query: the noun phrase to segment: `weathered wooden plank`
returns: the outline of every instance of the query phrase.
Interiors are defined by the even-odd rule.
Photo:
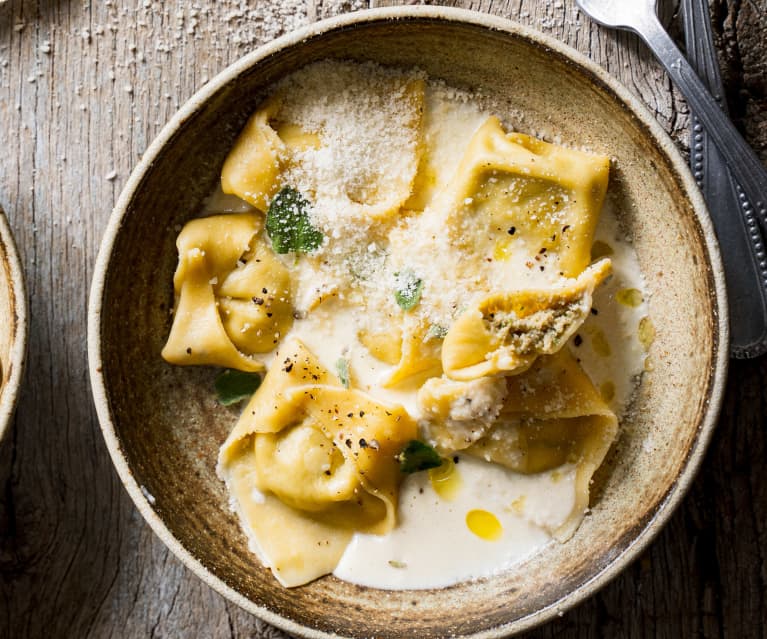
[[[153,535],[125,495],[107,456],[89,398],[85,351],[85,311],[88,286],[99,241],[111,208],[133,165],[173,112],[209,78],[252,48],[306,22],[386,2],[315,0],[206,2],[137,0],[125,3],[54,0],[8,0],[0,3],[0,141],[0,197],[18,241],[28,279],[32,320],[29,365],[15,425],[0,446],[0,596],[0,636],[15,637],[258,637],[275,639],[284,635],[226,602],[185,569]],[[766,392],[767,360],[733,364],[722,420],[701,474],[679,512],[644,556],[598,595],[529,637],[763,637],[767,623],[767,489],[762,479],[767,453]],[[448,4],[494,13],[540,29],[588,54],[642,99],[682,146],[689,118],[685,104],[635,37],[607,32],[579,16],[571,0],[459,0]],[[714,0],[712,7],[732,111],[752,142],[767,158],[767,7],[764,0]]]

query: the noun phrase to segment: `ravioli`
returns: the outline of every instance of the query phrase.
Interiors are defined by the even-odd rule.
[[[442,349],[442,364],[448,377],[458,380],[466,380],[500,373],[518,374],[530,367],[540,355],[557,353],[587,318],[591,309],[594,289],[610,274],[610,260],[601,260],[588,268],[575,279],[562,286],[547,289],[510,291],[493,295],[482,300],[477,307],[465,311],[448,330]]]
[[[308,582],[332,570],[355,532],[385,533],[395,525],[398,488],[401,478],[397,457],[407,442],[417,437],[417,425],[402,407],[385,405],[360,392],[342,387],[300,342],[292,340],[279,349],[260,389],[255,393],[219,454],[219,472],[237,501],[239,512],[257,547],[258,553],[283,585],[293,586]]]
[[[606,192],[609,172],[609,158],[562,147],[519,133],[506,133],[497,117],[489,117],[473,136],[451,183],[437,199],[436,205],[448,211],[447,227],[460,244],[463,237],[478,254],[489,253],[502,262],[516,252],[546,264],[550,270],[568,278],[577,277],[589,263],[594,233]],[[483,229],[486,233],[466,233],[466,228]]]
[[[496,391],[496,401],[486,401],[484,406],[467,413],[464,406],[478,395],[471,392],[471,383],[437,379],[431,380],[419,392],[419,401],[426,413],[430,436],[439,450],[449,453],[458,450],[525,474],[540,473],[553,470],[567,463],[577,465],[575,503],[570,515],[552,534],[562,542],[573,536],[588,506],[590,482],[594,472],[602,463],[617,432],[618,420],[566,347],[555,354],[539,358],[531,368],[522,374],[500,378],[505,385],[504,391]]]

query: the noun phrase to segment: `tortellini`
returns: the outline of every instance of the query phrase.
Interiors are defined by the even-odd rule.
[[[478,393],[470,386],[492,378],[463,382],[440,379],[430,380],[419,392],[418,401],[425,413],[431,439],[439,449],[447,453],[458,450],[525,474],[548,471],[569,463],[576,466],[575,502],[570,516],[553,533],[559,540],[566,540],[574,533],[588,505],[590,482],[593,474],[602,462],[617,432],[617,419],[566,347],[556,354],[540,357],[526,373],[499,378],[506,389],[490,388]],[[489,399],[484,405],[474,406],[476,397]]]
[[[266,211],[268,202],[278,189],[278,178],[286,146],[283,141],[272,127],[270,121],[279,107],[278,100],[271,100],[251,116],[227,157],[222,170],[221,181],[223,193],[236,195],[262,211]]]
[[[522,372],[531,366],[538,356],[558,352],[589,315],[594,290],[610,273],[610,260],[601,260],[590,267],[565,286],[550,289],[512,291],[496,294],[482,300],[477,307],[467,310],[456,320],[447,333],[442,349],[442,364],[448,377],[458,380],[467,380],[500,373],[515,374]]]
[[[227,157],[222,168],[221,179],[223,193],[236,195],[261,211],[266,211],[270,201],[279,189],[281,171],[289,160],[291,151],[301,151],[319,146],[319,139],[317,135],[303,130],[297,125],[290,123],[281,123],[277,119],[282,101],[281,97],[272,97],[251,116]]]
[[[290,586],[307,582],[333,569],[353,533],[357,531],[385,533],[395,525],[398,488],[401,477],[397,457],[407,442],[417,437],[417,424],[402,407],[385,405],[358,391],[342,387],[299,340],[290,340],[280,348],[263,384],[245,408],[237,425],[220,451],[219,471],[238,500],[241,515],[259,547],[261,556],[282,584]],[[252,496],[254,489],[262,496],[254,502]]]
[[[261,106],[249,120],[226,159],[222,171],[222,190],[237,195],[262,211],[266,211],[270,200],[282,186],[300,184],[302,190],[321,211],[332,206],[334,218],[340,212],[353,219],[383,219],[395,216],[411,194],[422,150],[420,137],[425,85],[423,78],[393,72],[382,78],[372,79],[363,64],[335,63],[334,73],[342,75],[344,87],[338,94],[324,94],[320,104],[313,105],[295,97],[294,84],[308,79],[300,71]],[[366,102],[367,110],[346,107],[350,95]],[[340,122],[325,115],[342,109],[346,117]],[[387,135],[372,133],[369,118],[374,115],[377,121],[376,127]],[[350,137],[352,131],[365,138],[362,145],[355,145]],[[295,120],[309,120],[311,127],[302,126]],[[327,63],[314,64],[313,73]]]
[[[176,302],[171,331],[162,355],[168,362],[179,365],[216,365],[247,371],[263,371],[263,364],[250,356],[273,350],[280,339],[291,327],[293,320],[291,284],[288,272],[261,238],[262,219],[258,214],[244,213],[208,217],[191,221],[184,227],[177,240],[179,263],[174,278]]]

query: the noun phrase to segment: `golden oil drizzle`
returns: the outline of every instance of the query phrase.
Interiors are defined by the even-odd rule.
[[[611,381],[605,381],[600,387],[600,393],[605,401],[610,403],[615,396],[615,391],[616,391],[614,383]]]
[[[615,295],[615,298],[617,302],[625,306],[633,308],[638,307],[644,300],[642,292],[635,288],[620,289]]]
[[[638,332],[639,342],[641,343],[646,351],[648,351],[655,338],[655,329],[650,317],[644,317],[639,321]]]
[[[494,541],[500,539],[503,533],[502,525],[495,515],[488,511],[480,509],[475,509],[468,512],[466,516],[466,524],[470,531],[477,536],[487,541]]]
[[[493,258],[497,261],[504,261],[510,259],[512,254],[511,247],[513,240],[509,237],[505,237],[496,241],[493,253]]]
[[[442,498],[449,501],[454,499],[462,485],[462,479],[456,465],[452,459],[445,459],[441,466],[429,470],[429,476],[430,482],[435,492]]]
[[[614,251],[610,245],[602,241],[598,240],[593,243],[591,251],[591,255],[592,261],[597,259],[601,257],[612,255]]]
[[[601,329],[594,329],[591,335],[591,342],[594,352],[603,357],[609,357],[611,354],[611,347],[604,333]]]

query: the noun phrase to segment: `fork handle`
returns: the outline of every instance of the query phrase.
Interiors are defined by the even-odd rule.
[[[679,50],[653,13],[633,27],[655,54],[683,95],[725,160],[733,176],[740,184],[746,196],[753,206],[760,218],[761,224],[767,224],[767,171],[755,153],[745,141]]]
[[[722,156],[693,112],[690,148],[690,161],[693,172],[706,200],[720,246],[725,269],[730,315],[731,354],[737,358],[755,357],[767,353],[767,263],[765,247],[753,210],[727,168]],[[724,93],[713,43],[707,0],[681,0],[684,25],[687,58],[726,113],[726,104],[721,97]]]

